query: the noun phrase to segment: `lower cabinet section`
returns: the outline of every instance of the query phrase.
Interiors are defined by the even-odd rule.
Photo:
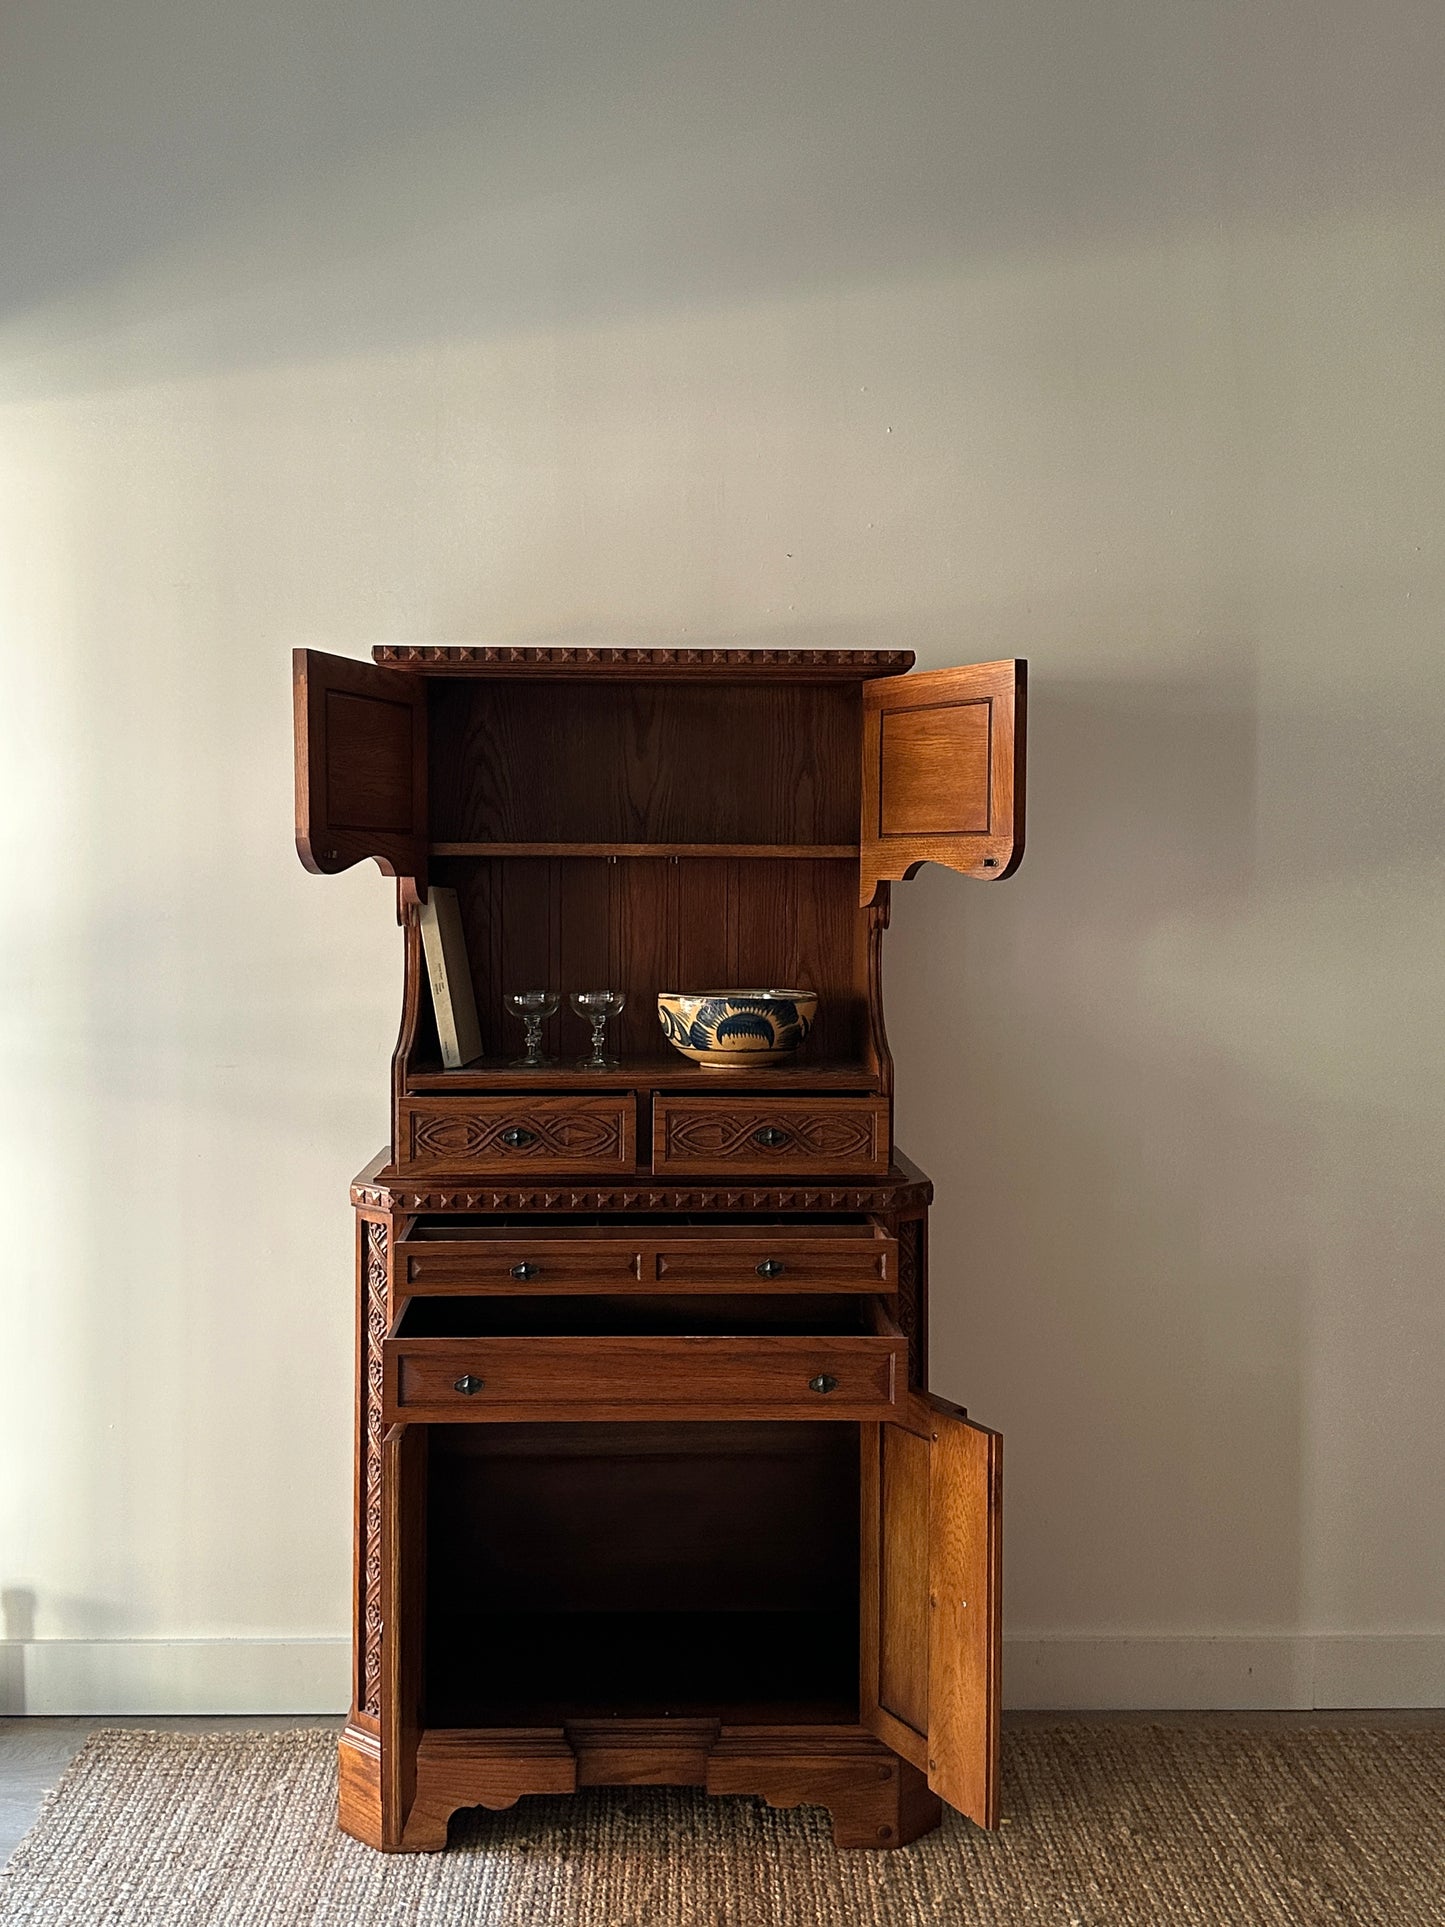
[[[342,1742],[341,1823],[361,1838],[393,1850],[440,1850],[452,1811],[596,1784],[669,1783],[830,1807],[839,1846],[898,1846],[937,1823],[940,1795],[991,1825],[997,1806],[998,1441],[943,1403],[909,1394],[886,1422],[647,1418],[623,1421],[392,1424],[384,1436],[380,1552],[382,1685],[376,1720],[355,1716]]]

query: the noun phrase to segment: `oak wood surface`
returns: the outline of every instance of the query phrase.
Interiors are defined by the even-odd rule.
[[[906,1343],[899,1334],[816,1338],[694,1336],[685,1338],[617,1336],[450,1339],[401,1337],[386,1341],[386,1418],[470,1423],[583,1418],[783,1418],[811,1421],[872,1419],[892,1406],[907,1369]],[[833,1381],[826,1391],[810,1389],[820,1378]],[[474,1392],[456,1389],[470,1380],[479,1381]]]
[[[864,688],[860,838],[860,903],[870,904],[881,881],[909,877],[923,861],[934,861],[970,876],[996,880],[1012,874],[1023,855],[1026,662],[1005,660],[869,683]]]
[[[425,694],[421,679],[388,673],[367,664],[298,649],[293,653],[293,688],[296,846],[303,865],[317,874],[333,874],[371,856],[387,874],[418,879],[424,885],[427,872],[427,766]]]
[[[935,1792],[982,1827],[997,1826],[999,1814],[998,1732],[1001,1692],[1002,1436],[971,1422],[943,1400],[928,1399],[932,1418],[929,1545],[930,1637],[928,1683],[928,1781]]]
[[[433,683],[429,697],[431,837],[436,842],[631,844],[854,845],[858,819],[858,685],[616,682],[547,684],[523,681]]]
[[[892,1063],[883,1022],[881,959],[891,880],[932,859],[979,876],[1005,875],[1023,848],[1023,664],[908,675],[903,653],[394,648],[372,666],[313,656],[297,662],[297,841],[312,868],[340,868],[369,854],[395,873],[404,962],[402,1022],[393,1061],[393,1142],[358,1180],[355,1703],[343,1742],[338,1812],[356,1837],[393,1850],[443,1847],[451,1811],[589,1784],[668,1782],[830,1805],[839,1845],[897,1846],[937,1822],[939,1793],[987,1824],[997,1817],[999,1443],[956,1409],[925,1397],[928,1180],[891,1148]],[[691,1064],[665,1049],[654,1008],[657,991],[755,985],[818,990],[814,1035],[791,1065],[752,1073]],[[416,922],[429,874],[457,891],[487,1056],[443,1074]],[[629,1002],[608,1033],[618,1072],[579,1072],[588,1030],[564,1008],[545,1031],[554,1064],[524,1073],[509,990],[620,988]]]
[[[806,1044],[791,1062],[760,1066],[703,1065],[680,1056],[623,1058],[616,1073],[588,1072],[565,1060],[530,1069],[519,1068],[511,1059],[487,1056],[453,1070],[413,1062],[407,1073],[407,1089],[411,1094],[480,1091],[566,1091],[580,1093],[601,1088],[626,1089],[641,1093],[661,1089],[699,1092],[768,1090],[780,1093],[818,1089],[870,1094],[879,1090],[879,1073],[864,1061],[840,1062],[821,1059]]]
[[[670,859],[736,857],[775,860],[818,859],[855,862],[859,854],[858,843],[744,843],[718,839],[707,842],[574,842],[552,841],[516,842],[498,840],[435,842],[429,848],[433,857],[546,857],[569,858],[593,857],[614,858],[663,857]]]
[[[506,995],[522,989],[623,989],[628,999],[622,1014],[609,1022],[610,1054],[630,1065],[670,1065],[673,1079],[709,1074],[667,1048],[656,1009],[658,992],[775,986],[813,990],[820,999],[814,1029],[795,1062],[801,1076],[809,1063],[857,1066],[871,1080],[869,953],[860,945],[855,870],[845,861],[801,858],[785,861],[724,855],[689,858],[546,855],[434,859],[435,881],[456,889],[472,966],[477,1007],[489,1059],[520,1055],[522,1027],[506,1008]],[[562,1008],[544,1026],[544,1048],[556,1062],[544,1085],[575,1078],[591,1032],[563,1000]],[[418,1069],[434,1071],[440,1058],[434,1049]]]
[[[398,1247],[399,1274],[407,1292],[499,1291],[504,1292],[688,1291],[694,1293],[888,1291],[896,1284],[897,1243],[880,1221],[763,1230],[752,1226],[697,1226],[691,1236],[655,1229],[647,1236],[626,1225],[578,1227],[556,1224],[518,1229],[468,1225],[449,1235],[447,1221],[421,1220],[403,1234]]]
[[[822,1175],[885,1170],[889,1161],[889,1104],[883,1100],[860,1100],[826,1095],[747,1098],[730,1096],[713,1099],[670,1095],[657,1098],[653,1107],[653,1170],[658,1176],[712,1175],[725,1171],[757,1176],[781,1170]]]

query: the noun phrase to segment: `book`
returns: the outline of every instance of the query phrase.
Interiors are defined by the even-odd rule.
[[[456,890],[432,885],[419,911],[425,959],[444,1068],[458,1069],[482,1054],[482,1041],[465,938]]]

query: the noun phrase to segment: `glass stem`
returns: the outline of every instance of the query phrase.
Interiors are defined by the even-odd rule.
[[[593,1013],[592,1019],[593,1035],[592,1056],[594,1064],[601,1064],[604,1058],[604,1036],[607,1017],[605,1012]]]
[[[525,1020],[526,1028],[525,1054],[529,1063],[535,1064],[540,1060],[541,1048],[542,1019],[540,1015],[528,1015]]]

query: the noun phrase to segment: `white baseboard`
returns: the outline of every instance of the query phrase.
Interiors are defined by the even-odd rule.
[[[350,1700],[350,1649],[347,1640],[216,1639],[87,1641],[59,1639],[0,1642],[0,1713],[39,1715],[344,1714]]]
[[[1445,1706],[1445,1635],[1289,1635],[1252,1636],[1054,1636],[1006,1638],[1004,1664],[1005,1706],[1022,1709],[1296,1709],[1412,1708]]]
[[[1445,1706],[1445,1635],[1313,1636],[1304,1635],[1202,1636],[1020,1636],[1005,1640],[1005,1706],[1043,1710],[1400,1708]],[[344,1639],[119,1641],[38,1640],[0,1642],[0,1713],[42,1715],[341,1714],[349,1701],[350,1648]]]

